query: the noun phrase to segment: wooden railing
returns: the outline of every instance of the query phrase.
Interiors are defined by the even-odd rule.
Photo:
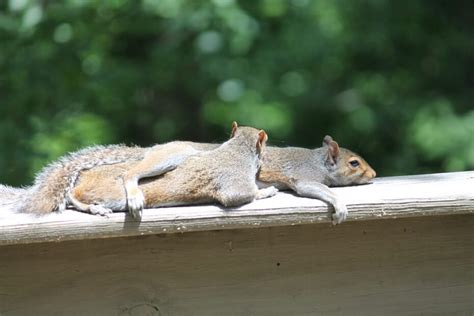
[[[0,214],[0,315],[327,315],[474,315],[474,172],[454,173],[382,178],[369,185],[334,189],[347,204],[350,213],[346,222],[336,226],[330,224],[327,205],[317,200],[301,198],[287,192],[231,210],[225,210],[215,206],[177,207],[145,210],[142,222],[135,221],[121,212],[106,218],[70,211],[38,218],[22,215]]]
[[[236,209],[225,209],[211,205],[161,208],[146,210],[140,223],[124,213],[115,213],[107,217],[94,216],[69,210],[60,214],[38,217],[14,214],[0,214],[0,245],[69,240],[75,240],[158,234],[180,233],[198,231],[283,226],[319,223],[329,223],[329,215],[330,207],[318,200],[298,197],[291,193],[281,192],[274,197],[257,201]],[[423,216],[449,215],[474,213],[474,172],[451,173],[381,178],[376,179],[373,184],[332,189],[347,203],[349,211],[348,221],[353,221]]]

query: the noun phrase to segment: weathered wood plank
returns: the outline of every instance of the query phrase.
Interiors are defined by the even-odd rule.
[[[140,223],[133,220],[124,213],[116,213],[106,218],[70,211],[36,218],[32,216],[0,213],[0,245],[40,242],[143,235],[154,234],[259,227],[267,227],[306,224],[323,222],[329,224],[328,207],[319,200],[297,197],[289,193],[280,193],[274,197],[252,203],[236,209],[225,209],[210,205],[165,208],[146,210]],[[465,214],[474,212],[474,171],[466,172],[383,178],[376,179],[374,184],[361,186],[338,188],[333,188],[347,203],[350,214],[347,221],[396,218],[402,217]]]
[[[474,256],[473,215],[457,215],[349,222],[335,228],[325,224],[155,235],[136,237],[89,240],[4,246],[0,248],[0,316],[27,315],[472,315],[474,311]]]

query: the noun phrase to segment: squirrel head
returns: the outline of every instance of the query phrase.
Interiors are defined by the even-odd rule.
[[[238,126],[237,122],[233,121],[232,126],[231,139],[235,139],[236,143],[248,144],[255,149],[259,158],[263,155],[268,137],[265,131],[257,129],[252,127],[242,126]]]
[[[376,177],[376,173],[363,158],[349,150],[344,148],[340,148],[337,142],[332,139],[332,137],[327,135],[323,140],[323,148],[327,151],[324,158],[326,167],[328,168],[333,186],[341,186],[370,183],[372,179]]]

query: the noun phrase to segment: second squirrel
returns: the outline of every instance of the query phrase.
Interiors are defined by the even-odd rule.
[[[130,201],[130,193],[137,197],[143,194],[144,207],[152,207],[219,202],[226,207],[238,206],[251,201],[272,196],[276,193],[277,189],[272,186],[259,190],[256,183],[256,175],[260,166],[260,159],[264,150],[267,137],[266,132],[249,127],[239,127],[233,122],[232,138],[214,150],[199,152],[183,142],[174,142],[156,147],[155,152],[151,157],[140,162],[131,162],[101,166],[85,171],[80,175],[77,185],[72,189],[69,199],[74,206],[81,210],[100,214],[110,212],[114,210],[128,210]],[[145,180],[138,190],[137,181],[141,176],[159,176],[151,180]],[[131,181],[124,184],[122,178],[131,170],[135,170]],[[132,215],[141,216],[141,208],[130,209]]]

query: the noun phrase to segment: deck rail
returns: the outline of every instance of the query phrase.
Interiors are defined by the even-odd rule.
[[[125,213],[115,213],[106,218],[68,210],[60,214],[52,214],[40,217],[21,214],[0,213],[0,245],[22,244],[44,242],[56,242],[66,240],[75,240],[159,234],[182,233],[186,232],[298,225],[317,223],[331,224],[328,214],[330,207],[318,200],[299,197],[289,192],[279,192],[276,196],[251,203],[235,209],[224,209],[214,205],[171,207],[145,210],[141,222],[135,220]],[[474,213],[474,171],[379,178],[369,185],[334,188],[337,193],[348,205],[349,214],[347,221],[377,220],[410,217],[464,214]]]

